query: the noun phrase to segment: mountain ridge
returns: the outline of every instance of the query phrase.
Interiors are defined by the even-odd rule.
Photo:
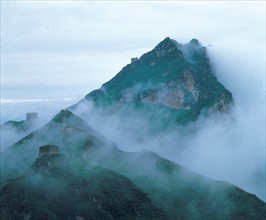
[[[93,112],[99,115],[103,114],[109,116],[116,113],[123,113],[125,117],[125,122],[136,112],[149,120],[151,127],[163,132],[165,127],[161,123],[172,123],[176,125],[185,125],[196,120],[201,116],[207,116],[213,113],[228,112],[233,101],[232,95],[215,77],[210,66],[206,48],[202,47],[197,39],[192,39],[188,44],[182,45],[167,37],[152,50],[142,56],[137,60],[126,66],[112,79],[104,84],[101,89],[91,92],[79,103],[60,112],[44,126],[22,139],[10,148],[1,154],[1,158],[9,159],[1,164],[1,170],[6,169],[1,174],[1,183],[7,183],[7,188],[11,190],[7,179],[22,175],[30,166],[35,161],[38,148],[43,145],[59,145],[64,154],[88,166],[96,166],[103,171],[98,178],[104,178],[106,168],[118,175],[125,177],[139,188],[142,192],[147,194],[153,204],[162,209],[168,219],[174,220],[179,219],[199,219],[206,220],[221,219],[225,220],[238,219],[263,219],[266,208],[265,203],[256,197],[229,183],[213,180],[193,172],[180,165],[149,151],[133,152],[122,151],[112,142],[97,132],[86,122],[82,118],[82,114],[87,115],[91,113],[86,102],[93,102]],[[39,173],[37,164],[43,169],[43,174],[51,172],[48,161],[44,167],[38,163],[48,158],[38,158],[33,168]],[[112,199],[107,205],[110,211],[117,210]],[[101,187],[115,186],[108,182],[100,181]],[[134,213],[133,219],[138,219],[138,214],[134,211],[134,205],[130,205],[132,209],[128,210]],[[72,164],[69,169],[80,170],[80,165]],[[84,105],[80,114],[76,113],[80,103]],[[77,177],[66,180],[82,183]],[[115,196],[117,204],[126,200],[120,200],[119,196]],[[108,215],[101,215],[107,219],[113,219]],[[138,118],[134,118],[135,122],[139,126]],[[111,192],[107,191],[106,200]],[[87,186],[81,189],[87,191]],[[78,192],[78,193],[81,197],[83,192]],[[63,158],[55,156],[51,158]],[[41,203],[41,207],[46,205]],[[71,199],[68,195],[67,199]],[[6,206],[2,203],[2,207]]]
[[[261,200],[230,184],[208,179],[189,170],[154,153],[148,151],[136,152],[138,153],[121,151],[112,143],[105,140],[101,140],[99,135],[93,134],[94,139],[92,140],[90,127],[83,120],[67,110],[62,110],[59,114],[52,119],[49,123],[37,131],[32,133],[29,141],[25,140],[18,143],[10,154],[0,155],[10,159],[5,164],[1,163],[1,171],[3,166],[11,172],[11,175],[6,174],[9,178],[21,175],[30,167],[36,157],[38,146],[45,144],[55,144],[62,143],[61,139],[65,132],[64,126],[74,125],[78,121],[78,129],[82,129],[83,133],[75,129],[70,131],[75,133],[69,133],[70,140],[67,139],[61,149],[74,159],[91,166],[91,165],[108,169],[120,175],[124,176],[134,183],[138,188],[147,194],[155,206],[160,208],[165,212],[168,219],[212,219],[216,217],[229,220],[238,215],[244,216],[243,219],[259,219],[266,207],[266,206]],[[43,132],[47,137],[52,136],[43,143]],[[47,162],[47,168],[42,171],[46,173],[51,167]],[[79,170],[79,166],[74,165],[69,169]],[[193,208],[196,214],[190,210],[190,203],[194,203]],[[40,158],[39,162],[46,158]],[[10,185],[2,185],[5,186],[10,187]],[[74,137],[74,141],[70,139]],[[244,198],[245,204],[243,203]],[[67,168],[67,166],[62,167]]]
[[[0,198],[1,210],[1,219],[49,219],[53,220],[66,219],[106,219],[110,220],[115,219],[147,219],[160,220],[167,219],[162,210],[153,205],[147,194],[142,191],[129,179],[110,170],[85,164],[84,161],[76,161],[75,158],[69,158],[63,155],[54,155],[52,156],[45,156],[38,158],[25,175],[15,179],[10,180],[1,190]]]
[[[180,44],[168,37],[162,41],[152,50],[144,54],[137,60],[127,65],[110,80],[103,84],[101,88],[93,91],[86,95],[85,98],[75,105],[71,106],[70,109],[74,110],[87,101],[91,102],[96,108],[101,109],[105,108],[107,112],[112,113],[124,109],[134,109],[134,111],[141,111],[147,107],[159,112],[162,110],[168,112],[174,112],[173,121],[177,124],[185,124],[189,122],[194,121],[200,116],[214,113],[215,112],[228,112],[233,101],[232,94],[218,81],[211,68],[206,48],[201,45],[198,40],[193,39],[187,44]]]
[[[73,154],[81,152],[81,148],[88,148],[94,145],[101,147],[107,145],[113,146],[114,144],[106,139],[100,135],[95,131],[84,121],[76,115],[72,113],[68,110],[62,110],[53,118],[46,124],[40,128],[26,136],[10,147],[5,150],[1,155],[1,176],[2,182],[8,178],[16,176],[14,171],[16,171],[18,176],[19,175],[26,171],[27,168],[34,162],[37,149],[41,146],[50,144],[60,146],[62,153]],[[7,160],[4,158],[10,158]]]

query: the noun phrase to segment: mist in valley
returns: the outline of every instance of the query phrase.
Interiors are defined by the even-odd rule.
[[[265,67],[261,60],[253,58],[261,50],[254,45],[250,45],[242,48],[240,54],[238,46],[234,41],[229,44],[218,44],[207,48],[212,68],[217,77],[233,95],[234,102],[231,107],[229,112],[224,114],[212,115],[208,117],[200,117],[196,122],[192,122],[185,126],[179,126],[171,127],[166,130],[153,132],[156,129],[144,115],[137,112],[132,112],[130,116],[119,110],[110,115],[106,115],[94,107],[92,103],[84,103],[77,109],[72,111],[86,121],[94,129],[103,136],[114,142],[120,149],[131,152],[146,150],[153,151],[166,158],[205,176],[218,180],[228,181],[256,195],[265,201],[265,123],[265,115],[264,78],[263,71]],[[15,143],[25,136],[26,133],[14,132],[14,129],[6,129],[1,131],[1,151]],[[37,123],[27,134],[49,122],[49,121],[57,112],[49,110],[43,112]],[[129,89],[129,91],[141,89],[144,86],[140,85]],[[53,109],[60,108],[55,102],[53,102]],[[34,107],[31,103],[28,103],[27,109]],[[230,57],[234,57],[237,62],[231,62]],[[249,56],[244,56],[241,54],[249,54]],[[23,107],[19,109],[23,113]],[[167,116],[163,116],[167,121]]]
[[[63,54],[44,51],[42,55],[34,58],[34,69],[28,72],[28,77],[45,66],[41,79],[47,78],[52,85],[53,89],[42,90],[23,94],[21,97],[11,96],[1,97],[1,125],[8,120],[23,121],[27,112],[38,112],[39,117],[35,124],[26,131],[17,130],[9,126],[1,129],[1,166],[3,178],[1,185],[6,183],[6,179],[18,177],[26,180],[32,186],[49,193],[49,187],[60,193],[68,193],[69,189],[75,191],[78,199],[82,194],[69,178],[65,178],[65,166],[60,166],[63,178],[51,175],[52,184],[46,182],[46,175],[54,174],[49,167],[32,175],[32,165],[42,161],[38,157],[39,146],[52,144],[59,146],[62,156],[72,168],[68,174],[78,178],[96,178],[96,186],[99,176],[102,183],[101,174],[115,175],[113,180],[123,178],[139,190],[145,192],[155,205],[167,211],[168,204],[183,205],[182,198],[187,199],[182,213],[200,218],[202,213],[207,213],[199,211],[198,201],[207,201],[206,205],[216,201],[216,207],[223,207],[222,212],[229,215],[234,208],[230,192],[236,188],[224,182],[233,184],[266,202],[265,137],[265,47],[265,41],[261,38],[263,30],[257,31],[262,24],[253,27],[254,33],[245,27],[249,25],[242,21],[239,34],[235,28],[237,24],[230,21],[234,18],[240,19],[250,5],[246,5],[235,15],[231,14],[218,25],[209,17],[212,16],[217,23],[217,7],[213,4],[211,16],[206,16],[205,10],[201,9],[201,17],[192,34],[182,22],[178,22],[177,31],[173,29],[174,24],[165,21],[178,21],[186,14],[175,16],[177,8],[164,7],[172,13],[162,13],[156,18],[163,24],[168,24],[163,28],[154,29],[153,34],[161,33],[150,41],[146,28],[136,29],[146,34],[137,36],[137,40],[133,42],[133,36],[126,34],[117,39],[112,35],[109,42],[105,36],[97,40],[98,48],[93,45],[93,50],[85,50],[79,53],[73,49],[66,49]],[[169,112],[161,111],[157,118],[153,118],[152,112],[134,111],[120,106],[113,111],[107,108],[98,108],[90,101],[83,99],[76,108],[70,107],[95,88],[106,89],[98,85],[113,77],[134,56],[140,56],[155,46],[158,40],[164,40],[165,34],[179,43],[184,44],[196,37],[207,50],[212,70],[217,78],[234,97],[228,112],[203,114],[196,120],[184,125],[177,125],[170,120]],[[16,72],[15,68],[10,68],[11,60],[19,55],[10,53],[13,49],[9,45],[4,51],[8,53],[4,58],[5,83],[12,84],[12,78],[7,77],[11,70]],[[129,94],[140,90],[145,91],[153,87],[152,83],[135,85],[124,92]],[[189,22],[187,26],[191,26],[196,18],[193,13],[196,9],[188,7],[186,17]],[[162,5],[153,6],[149,11],[147,6],[139,11],[140,15],[148,13],[151,17]],[[102,202],[91,195],[95,192],[87,186],[82,189],[89,193],[94,202],[93,206],[101,207]],[[27,71],[23,63],[36,54],[30,52],[18,66]],[[154,20],[149,18],[145,22],[149,23],[147,30],[152,30]],[[85,34],[80,38],[85,46],[88,40]],[[33,82],[45,87],[37,76]],[[252,17],[250,24],[258,21],[260,17]],[[57,88],[55,81],[61,79],[63,83]],[[168,212],[176,214],[178,210],[169,208]],[[211,27],[210,31],[201,28],[207,24]],[[160,91],[166,89],[158,84],[156,88]],[[70,28],[81,18],[76,17],[75,22],[71,23]],[[119,18],[111,12],[107,16]],[[139,26],[135,24],[130,29],[134,30]],[[100,186],[110,189],[107,183]],[[223,10],[229,7],[221,4]],[[41,4],[33,7],[41,9]],[[73,88],[69,90],[73,78]],[[86,46],[91,47],[94,40]],[[35,45],[44,46],[35,41]],[[99,198],[104,199],[100,191]],[[130,5],[123,5],[126,10]],[[56,49],[63,48],[64,43]],[[251,15],[255,13],[255,5]],[[95,3],[94,8],[100,9]],[[58,74],[54,81],[53,75]],[[75,43],[75,37],[70,41]],[[41,66],[37,65],[39,58]],[[81,71],[81,77],[76,77]],[[176,198],[178,203],[172,203]],[[74,11],[79,11],[77,6]],[[125,46],[128,39],[129,45]],[[158,97],[164,96],[163,92]],[[134,7],[134,11],[140,8]],[[139,42],[141,46],[137,50]],[[163,205],[161,201],[167,201]],[[20,83],[18,78],[16,84]],[[74,67],[78,64],[79,68]]]
[[[255,56],[262,56],[259,46],[251,43],[241,47],[241,53],[239,46],[236,42],[232,41],[231,44],[218,44],[215,46],[207,48],[208,50],[213,71],[217,77],[233,95],[234,102],[230,108],[230,112],[223,114],[215,114],[208,117],[200,117],[196,122],[192,122],[184,127],[179,126],[154,134],[152,131],[154,126],[145,116],[138,113],[133,113],[130,115],[120,115],[119,111],[111,115],[106,115],[95,109],[92,103],[85,103],[73,112],[79,115],[92,126],[95,130],[116,143],[118,147],[126,151],[135,151],[148,150],[153,151],[164,157],[203,175],[214,179],[226,181],[234,184],[257,196],[265,201],[265,96],[264,73],[265,65],[261,59],[256,59]],[[141,85],[130,89],[138,89]],[[231,61],[234,56],[234,62]]]

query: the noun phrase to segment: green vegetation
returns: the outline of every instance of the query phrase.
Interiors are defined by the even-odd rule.
[[[239,219],[248,220],[252,219],[261,220],[265,219],[266,204],[255,196],[248,193],[231,184],[219,181],[215,181],[204,177],[190,171],[181,166],[163,158],[156,154],[146,151],[138,153],[129,153],[118,151],[114,152],[106,157],[102,157],[97,164],[101,166],[106,167],[126,176],[130,179],[140,188],[147,193],[156,206],[162,208],[167,215],[169,219],[176,220],[178,219],[183,220],[201,220],[230,220]],[[94,161],[95,154],[92,154],[89,160]]]
[[[30,214],[33,219],[74,219],[78,216],[82,216],[86,219],[175,219],[211,219],[219,219],[224,220],[235,219],[237,215],[242,219],[264,219],[266,204],[256,197],[230,184],[211,180],[190,171],[179,165],[150,152],[129,153],[118,149],[111,143],[101,137],[94,131],[81,119],[68,111],[62,111],[46,125],[15,145],[7,151],[2,156],[9,159],[2,162],[1,166],[5,168],[5,178],[14,178],[6,182],[2,179],[1,199],[2,219],[22,219]],[[63,153],[70,156],[55,155],[48,157],[44,156],[34,161],[37,155],[38,147],[47,144],[59,144]],[[26,172],[32,163],[31,171]]]
[[[129,219],[214,220],[232,220],[236,219],[251,220],[265,220],[266,207],[265,203],[254,196],[228,183],[211,180],[188,170],[180,165],[165,159],[154,153],[146,151],[136,153],[119,150],[111,141],[107,140],[96,132],[83,120],[67,110],[61,110],[48,124],[26,136],[0,155],[6,160],[1,161],[1,186],[0,196],[1,220],[16,219]],[[212,73],[206,51],[195,39],[186,45],[179,45],[168,37],[151,51],[145,54],[137,61],[124,67],[113,79],[103,85],[101,89],[94,91],[87,95],[86,99],[92,100],[96,106],[95,110],[108,115],[115,113],[125,121],[130,117],[137,121],[139,117],[144,117],[150,126],[151,131],[144,134],[159,138],[155,135],[174,126],[186,125],[195,120],[201,115],[208,115],[210,111],[219,112],[225,112],[232,101],[232,96]],[[46,156],[36,159],[39,146],[48,144],[60,146],[61,152],[67,156],[60,155]],[[169,99],[168,94],[175,94],[175,99]]]
[[[25,219],[25,216],[30,216],[30,219],[75,219],[79,218],[88,219],[136,219],[140,220],[151,219],[167,219],[163,212],[152,204],[149,198],[127,178],[105,169],[88,165],[83,162],[79,161],[61,155],[59,156],[45,156],[36,160],[31,169],[27,174],[19,178],[10,180],[1,190],[1,208],[4,215],[0,219]]]
[[[228,109],[228,105],[232,102],[232,95],[216,78],[211,69],[207,55],[206,48],[202,47],[195,39],[186,45],[181,45],[167,37],[151,51],[140,57],[140,59],[126,66],[113,78],[102,86],[102,88],[89,93],[85,98],[94,102],[94,104],[100,108],[105,108],[110,107],[111,112],[126,105],[132,102],[138,106],[138,110],[144,109],[147,104],[142,101],[142,97],[147,97],[165,92],[183,91],[184,95],[183,105],[180,109],[170,108],[170,111],[177,113],[172,114],[173,118],[173,123],[183,125],[195,120],[203,111],[208,112],[208,110],[225,111]],[[152,103],[155,109],[161,104],[158,100],[157,103]],[[129,94],[130,99],[126,101],[122,98]],[[184,106],[190,106],[189,111],[184,108]],[[185,74],[189,74],[190,79],[186,78]],[[177,98],[171,102],[178,102]],[[196,98],[195,92],[198,93],[198,98]],[[145,113],[149,116],[149,110]],[[169,105],[164,107],[169,109]]]

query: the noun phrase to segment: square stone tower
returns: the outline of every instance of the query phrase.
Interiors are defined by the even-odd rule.
[[[60,154],[60,150],[58,146],[54,145],[46,145],[39,147],[39,158],[44,156],[47,155],[58,155]]]

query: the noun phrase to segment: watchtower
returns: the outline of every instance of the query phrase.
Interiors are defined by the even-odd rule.
[[[132,63],[138,60],[138,57],[133,57],[135,58],[131,58],[131,63]]]
[[[26,121],[30,121],[34,120],[38,118],[38,113],[32,112],[31,113],[27,113],[26,116]]]
[[[58,155],[60,154],[60,150],[58,146],[54,145],[46,145],[39,147],[39,157],[42,157],[46,155]]]

